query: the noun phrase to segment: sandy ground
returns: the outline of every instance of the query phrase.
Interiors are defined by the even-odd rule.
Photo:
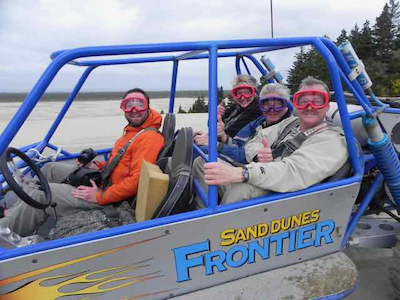
[[[126,122],[119,107],[119,101],[110,101],[96,102],[78,102],[72,105],[51,141],[52,143],[69,151],[78,151],[87,147],[100,148],[111,147],[114,141],[119,137]],[[355,263],[359,271],[359,285],[357,289],[348,299],[360,299],[393,300],[391,284],[389,280],[388,267],[392,262],[392,249],[365,249],[349,248],[344,251]],[[16,147],[20,147],[40,140],[44,137],[61,108],[63,103],[53,102],[39,104],[22,127],[10,145]],[[177,127],[190,126],[197,130],[207,130],[207,114],[177,114]],[[15,103],[1,103],[0,108],[0,133],[5,129],[9,121],[20,105]],[[151,106],[159,111],[168,111],[168,99],[156,99],[151,101]],[[176,103],[176,109],[181,105],[186,110],[190,107],[194,99],[177,98]]]
[[[88,101],[74,103],[70,108],[50,142],[69,151],[79,151],[90,146],[96,149],[111,147],[118,137],[122,134],[122,130],[127,123],[119,106],[119,101]],[[10,144],[10,146],[19,147],[40,141],[45,136],[62,107],[63,103],[57,102],[49,102],[47,103],[39,103],[30,115]],[[190,126],[197,130],[202,130],[207,131],[207,118],[206,114],[177,114],[177,121],[176,128],[180,128],[184,126]],[[3,132],[11,118],[20,106],[18,103],[0,103],[0,132]],[[160,112],[161,110],[168,111],[168,99],[151,99],[151,107]],[[177,98],[175,104],[176,108],[181,104],[183,109],[188,110],[195,99],[189,98]]]

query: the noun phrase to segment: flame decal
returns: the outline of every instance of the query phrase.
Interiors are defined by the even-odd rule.
[[[0,298],[6,300],[39,299],[44,300],[57,299],[68,296],[85,296],[80,300],[91,299],[92,297],[87,298],[85,295],[98,296],[104,293],[140,283],[152,279],[163,277],[165,275],[159,275],[160,271],[150,273],[142,275],[124,275],[126,272],[135,271],[151,266],[150,261],[154,258],[149,259],[130,265],[115,267],[94,271],[84,271],[79,273],[44,277],[33,280],[6,294],[1,295]],[[166,236],[162,235],[157,237],[130,244],[105,251],[47,267],[4,279],[0,281],[0,287],[52,271],[78,263],[103,256],[109,254],[152,240]],[[125,299],[137,299],[148,296],[171,291],[169,290],[151,293],[138,295]],[[58,282],[51,284],[45,282],[50,280]]]

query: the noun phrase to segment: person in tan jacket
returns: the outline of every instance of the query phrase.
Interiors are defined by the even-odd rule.
[[[333,175],[345,164],[348,158],[347,145],[341,128],[333,125],[330,121],[326,119],[326,114],[329,109],[329,90],[325,83],[312,77],[307,77],[301,83],[298,92],[293,95],[293,105],[296,109],[298,117],[290,117],[275,125],[262,130],[251,140],[245,146],[246,159],[249,163],[241,167],[235,167],[222,161],[206,163],[200,157],[194,161],[194,175],[205,189],[210,185],[218,185],[218,193],[222,197],[221,204],[231,203],[265,195],[271,192],[290,192],[300,190],[316,184]],[[198,208],[205,207],[200,198],[196,196],[195,200]],[[287,147],[296,144],[297,147]]]
[[[116,203],[133,198],[137,193],[139,177],[142,159],[155,164],[159,153],[164,144],[164,138],[158,131],[161,125],[162,117],[159,113],[149,107],[149,96],[141,89],[136,88],[127,92],[123,97],[120,106],[128,123],[124,128],[124,132],[114,145],[109,162],[117,155],[118,151],[130,140],[132,141],[116,167],[111,170],[110,179],[107,185],[103,181],[99,187],[91,180],[91,186],[82,186],[75,187],[66,183],[66,179],[78,166],[59,163],[48,163],[41,169],[49,183],[52,194],[52,202],[56,204],[57,217],[70,215],[80,211],[98,209],[107,204]],[[6,216],[0,220],[0,226],[6,226],[15,232],[23,236],[29,235],[41,225],[47,218],[50,213],[54,215],[54,211],[50,206],[45,210],[34,208],[20,200],[6,212]],[[29,195],[38,202],[45,203],[44,192],[31,181]],[[92,161],[87,167],[94,169],[103,170],[106,166],[106,162]],[[152,128],[155,130],[143,130]]]

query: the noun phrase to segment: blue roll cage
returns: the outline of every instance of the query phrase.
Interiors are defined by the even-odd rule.
[[[327,64],[344,131],[353,170],[353,176],[333,182],[322,183],[300,191],[270,195],[228,205],[218,206],[217,199],[217,186],[210,186],[207,196],[195,179],[194,186],[207,206],[205,209],[180,214],[87,234],[10,250],[0,249],[0,261],[22,255],[99,239],[162,225],[191,219],[291,197],[297,196],[341,186],[361,181],[364,173],[364,164],[368,170],[375,165],[373,155],[358,154],[350,120],[360,117],[361,112],[348,113],[342,86],[342,81],[353,94],[368,116],[379,108],[372,106],[357,80],[349,81],[348,76],[351,71],[336,45],[326,38],[318,37],[303,37],[297,38],[252,39],[248,40],[226,40],[174,43],[86,47],[54,52],[51,56],[52,61],[28,95],[15,115],[0,136],[0,155],[4,152],[33,109],[61,68],[67,64],[86,68],[84,71],[45,137],[42,141],[21,148],[28,156],[33,157],[33,152],[26,152],[32,147],[41,152],[47,147],[56,150],[56,146],[49,142],[87,78],[94,69],[101,66],[171,61],[173,65],[169,108],[169,112],[173,113],[179,60],[208,59],[209,121],[209,148],[208,161],[217,161],[217,66],[218,58],[229,57],[236,57],[236,74],[242,74],[240,62],[242,62],[248,74],[251,74],[244,58],[249,59],[263,76],[269,73],[252,54],[302,46],[312,45],[321,55]],[[379,175],[363,200],[357,212],[353,214],[343,239],[342,248],[344,248],[357,223],[383,181],[383,176]],[[160,56],[87,60],[83,58],[93,57],[144,54],[150,53],[159,54]],[[77,157],[77,153],[73,154],[63,150],[59,160],[65,160]],[[112,148],[97,151],[106,157]],[[179,55],[163,55],[170,52],[184,52]],[[385,109],[385,111],[400,113],[398,109]],[[203,153],[195,146],[195,150],[204,157]],[[0,174],[0,183],[4,183],[4,178]],[[17,167],[24,167],[23,162]]]

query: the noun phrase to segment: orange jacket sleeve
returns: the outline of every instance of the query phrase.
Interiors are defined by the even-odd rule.
[[[97,201],[100,205],[104,205],[115,202],[119,202],[123,200],[128,199],[136,195],[137,193],[141,165],[143,160],[153,163],[155,163],[158,155],[164,143],[164,139],[162,135],[153,131],[146,131],[138,137],[138,138],[128,149],[128,151],[132,151],[132,159],[130,163],[130,170],[128,176],[124,177],[120,182],[114,183],[104,191],[99,191],[96,196]]]

